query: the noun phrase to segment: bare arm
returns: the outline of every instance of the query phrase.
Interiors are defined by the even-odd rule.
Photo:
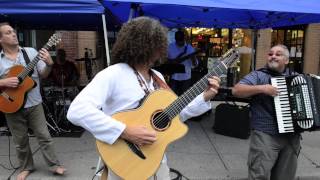
[[[278,89],[269,84],[261,85],[250,85],[240,84],[236,84],[232,89],[232,94],[237,97],[244,98],[253,96],[259,94],[264,94],[272,96],[276,96],[278,93]]]

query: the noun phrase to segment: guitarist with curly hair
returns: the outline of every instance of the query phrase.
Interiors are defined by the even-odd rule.
[[[220,78],[213,76],[209,76],[204,80],[203,87],[194,97],[190,97],[177,105],[172,105],[173,110],[166,109],[167,105],[178,98],[167,86],[161,73],[152,69],[155,62],[166,58],[167,44],[167,29],[161,25],[159,21],[146,17],[138,17],[128,22],[122,26],[112,50],[112,65],[98,73],[93,79],[78,95],[71,104],[68,111],[67,117],[71,122],[84,128],[93,134],[97,141],[97,145],[100,155],[108,168],[108,180],[129,179],[146,179],[150,178],[166,180],[170,179],[166,157],[164,154],[165,149],[169,143],[181,137],[187,132],[187,128],[180,120],[184,121],[192,117],[197,116],[211,109],[210,99],[216,95],[219,87]],[[189,99],[191,102],[185,104]]]

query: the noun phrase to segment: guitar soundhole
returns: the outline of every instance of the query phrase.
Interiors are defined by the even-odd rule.
[[[169,116],[161,111],[158,111],[154,113],[152,119],[151,118],[151,123],[154,128],[155,129],[159,131],[163,131],[169,127],[170,125],[170,121],[171,123]]]

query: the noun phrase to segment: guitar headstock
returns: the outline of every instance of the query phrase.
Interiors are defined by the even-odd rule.
[[[52,47],[53,46],[57,45],[61,40],[61,33],[56,33],[52,35],[45,46],[46,49],[48,49]]]
[[[232,66],[240,57],[239,51],[236,49],[232,49],[234,48],[230,49],[224,54],[223,54],[221,58],[224,64],[228,67]]]

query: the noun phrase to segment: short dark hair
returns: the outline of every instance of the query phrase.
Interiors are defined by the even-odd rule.
[[[151,18],[142,16],[142,17],[135,18],[123,25],[117,37],[117,39],[112,49],[112,55],[111,64],[115,64],[121,62],[126,63],[133,67],[136,65],[148,64],[151,57],[158,51],[160,52],[160,58],[165,58],[167,54],[167,28],[161,25],[159,21]]]
[[[183,30],[179,30],[175,32],[175,40],[178,41],[184,41],[185,39],[185,35]]]

